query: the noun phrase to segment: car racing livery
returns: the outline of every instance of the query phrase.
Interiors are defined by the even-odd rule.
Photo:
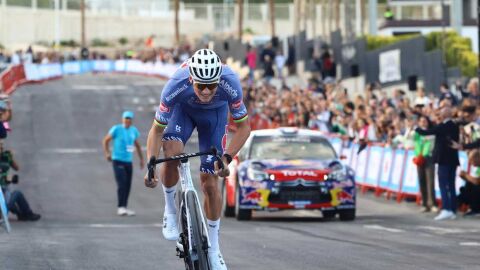
[[[353,220],[355,216],[355,183],[353,170],[341,162],[328,140],[320,132],[293,128],[281,128],[275,129],[253,131],[243,148],[230,165],[231,174],[227,179],[225,187],[225,216],[235,216],[240,220],[247,220],[251,218],[252,210],[310,209],[317,209],[323,212],[324,217],[333,217],[338,213],[341,220]]]

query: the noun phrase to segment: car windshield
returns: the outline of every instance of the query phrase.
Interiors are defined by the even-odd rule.
[[[307,136],[299,137],[265,137],[254,137],[252,143],[250,155],[250,159],[319,159],[324,160],[335,159],[336,155],[335,151],[331,145],[326,139],[318,137],[305,137]]]

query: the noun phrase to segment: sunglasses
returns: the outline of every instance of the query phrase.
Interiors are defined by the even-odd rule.
[[[196,87],[201,91],[202,91],[206,88],[208,88],[210,90],[214,90],[216,87],[217,89],[218,83],[208,84],[199,83],[195,83]]]

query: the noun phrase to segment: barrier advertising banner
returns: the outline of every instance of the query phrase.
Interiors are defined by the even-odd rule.
[[[392,170],[392,169],[394,165],[394,161],[395,151],[390,148],[384,148],[383,159],[382,157],[381,168],[381,172],[378,186],[383,189],[387,189],[389,187],[391,178]]]
[[[365,181],[366,184],[372,186],[377,186],[379,181],[379,178],[382,172],[382,165],[383,161],[384,147],[376,146],[371,146],[369,152],[368,164],[367,166],[368,168],[366,176]]]
[[[407,157],[405,163],[405,171],[404,169],[405,176],[403,180],[402,189],[402,193],[410,195],[415,195],[419,193],[419,187],[418,176],[417,167],[413,162],[414,155],[414,151],[409,150],[407,153]]]
[[[366,177],[367,171],[372,169],[368,167],[368,163],[370,147],[367,148],[363,149],[357,156],[356,173],[356,177],[357,181],[360,181],[366,183]]]
[[[403,180],[404,174],[404,163],[406,151],[402,149],[397,149],[394,156],[394,160],[390,184],[388,189],[393,192],[396,192],[400,190],[401,184]]]

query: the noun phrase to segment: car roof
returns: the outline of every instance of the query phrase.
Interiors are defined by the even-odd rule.
[[[311,136],[320,137],[328,140],[328,138],[324,136],[322,132],[314,130],[304,129],[292,127],[280,127],[282,128],[270,129],[266,129],[256,130],[251,132],[251,136],[298,136],[296,135],[303,136]]]

